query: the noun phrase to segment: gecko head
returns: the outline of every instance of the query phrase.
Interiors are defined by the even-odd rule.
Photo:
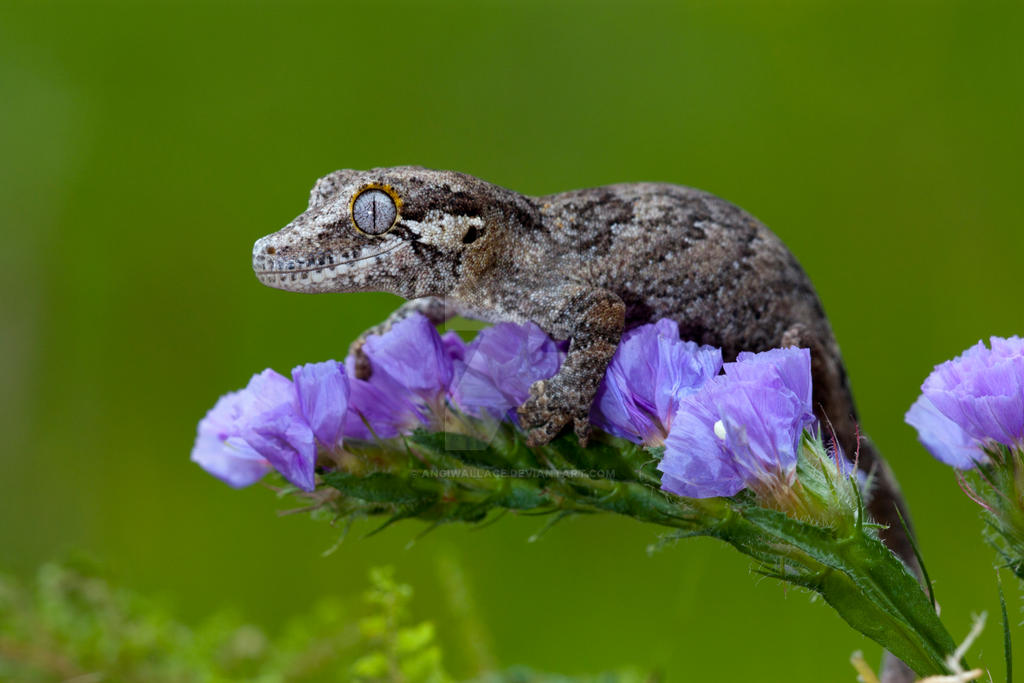
[[[253,251],[253,269],[262,283],[275,288],[304,292],[385,291],[407,297],[446,294],[492,263],[498,246],[513,226],[528,227],[537,220],[535,207],[525,197],[468,175],[406,166],[363,171],[340,170],[319,179],[311,191],[308,208],[284,228],[256,241]]]

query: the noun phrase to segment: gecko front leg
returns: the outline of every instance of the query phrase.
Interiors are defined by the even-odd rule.
[[[363,333],[350,345],[349,354],[354,360],[354,368],[355,376],[360,379],[369,379],[372,373],[372,368],[369,360],[362,349],[367,337],[386,333],[397,323],[414,314],[422,314],[435,326],[441,325],[459,313],[456,308],[451,302],[441,297],[431,297],[413,299],[406,301],[382,322],[370,328]]]
[[[618,296],[606,290],[572,284],[537,291],[530,299],[531,308],[526,315],[555,338],[571,340],[567,356],[557,374],[550,378],[536,382],[531,386],[529,399],[517,409],[520,423],[526,432],[529,445],[540,445],[550,442],[570,420],[581,443],[585,445],[590,431],[589,414],[596,392],[619,343],[624,328],[625,306]]]

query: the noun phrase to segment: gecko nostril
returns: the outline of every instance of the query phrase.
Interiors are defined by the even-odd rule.
[[[276,248],[272,246],[268,246],[265,251],[266,254],[271,255],[272,255],[276,253]]]

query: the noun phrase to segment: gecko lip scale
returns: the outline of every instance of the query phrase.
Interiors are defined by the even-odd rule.
[[[274,269],[260,268],[254,263],[254,268],[255,274],[259,277],[277,275],[297,274],[333,270],[339,267],[385,255],[395,250],[404,244],[400,242],[391,248],[368,255],[343,261],[333,262],[328,264],[312,266],[301,268],[282,268]]]

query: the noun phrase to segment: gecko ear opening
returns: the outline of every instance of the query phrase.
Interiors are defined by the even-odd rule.
[[[474,242],[480,235],[480,230],[475,226],[471,226],[465,233],[462,238],[462,244],[470,244]]]
[[[397,223],[401,205],[401,201],[395,191],[389,186],[378,184],[369,184],[354,193],[350,202],[350,215],[354,226],[357,231],[366,235],[376,237],[384,234],[391,230]]]

